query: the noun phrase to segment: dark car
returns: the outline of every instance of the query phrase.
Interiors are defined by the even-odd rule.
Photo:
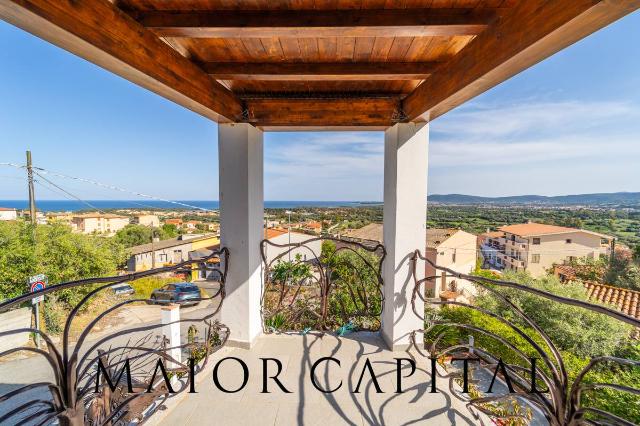
[[[200,290],[196,285],[184,282],[186,283],[171,283],[153,291],[151,295],[151,300],[156,303],[176,303],[182,305],[197,305],[201,299]]]

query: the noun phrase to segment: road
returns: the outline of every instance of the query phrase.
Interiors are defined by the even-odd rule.
[[[40,382],[55,382],[53,372],[51,367],[41,355],[27,357],[0,363],[0,396],[25,385]],[[146,326],[152,326],[161,324],[161,306],[155,305],[141,305],[129,307],[115,315],[122,319],[122,326],[117,325],[99,333],[90,336],[84,343],[80,352],[80,356],[84,355],[89,348],[103,338],[118,333]],[[156,347],[161,333],[161,326],[152,330],[131,332],[111,339],[98,347],[104,350],[121,346],[130,346],[134,342],[144,339],[143,347]],[[7,401],[0,402],[0,417],[22,404],[39,399],[51,400],[51,396],[47,388],[38,388],[14,397]],[[192,307],[184,307],[180,309],[181,319],[190,319],[197,320],[213,312],[219,304],[219,298],[209,301],[202,301],[199,305]],[[196,283],[210,295],[218,290],[218,283]],[[192,323],[184,321],[181,325],[181,340],[183,344],[187,342],[187,331]],[[20,416],[2,424],[16,424],[24,416]],[[204,335],[204,326],[199,326],[200,335]],[[22,415],[27,416],[30,411],[26,410]],[[94,350],[91,356],[95,356]]]

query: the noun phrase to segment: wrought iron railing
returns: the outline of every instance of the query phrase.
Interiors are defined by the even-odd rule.
[[[379,329],[383,303],[382,280],[382,264],[387,253],[381,244],[370,245],[328,237],[319,237],[296,243],[278,244],[266,239],[261,242],[261,250],[264,268],[264,282],[261,313],[265,332],[283,331],[328,330],[375,330]]]
[[[629,331],[640,326],[640,321],[615,309],[577,299],[560,296],[538,288],[504,280],[465,274],[435,264],[416,250],[412,257],[414,285],[412,303],[414,313],[424,321],[424,329],[412,332],[412,346],[421,354],[442,362],[453,355],[463,357],[478,357],[479,366],[493,373],[503,363],[502,377],[506,371],[511,381],[508,385],[510,391],[499,395],[471,391],[467,396],[468,404],[486,414],[503,420],[498,424],[524,424],[519,422],[506,423],[505,419],[510,421],[526,417],[521,410],[496,410],[496,404],[517,398],[543,416],[552,425],[606,424],[631,425],[638,423],[638,417],[628,419],[623,412],[612,413],[609,409],[583,405],[583,397],[585,393],[598,391],[617,392],[636,398],[632,405],[640,404],[640,389],[632,384],[603,382],[586,380],[587,375],[605,366],[610,371],[633,370],[639,374],[640,360],[611,356],[595,356],[577,373],[569,374],[566,360],[567,352],[559,349],[556,342],[505,292],[522,292],[542,298],[547,303],[558,303],[598,313],[630,326]],[[446,276],[468,281],[475,285],[479,294],[490,294],[509,315],[459,300],[440,300],[426,299],[424,284],[434,277],[418,278],[425,270],[418,265],[425,261],[438,271],[446,272]],[[442,316],[433,308],[466,309],[480,313],[482,318],[498,321],[505,333],[500,333],[481,321],[473,323],[453,321]],[[464,334],[484,337],[485,344],[471,338],[451,342],[446,335],[452,330],[462,330]],[[505,353],[510,353],[517,362],[510,362],[502,358]],[[425,312],[419,311],[417,300],[425,302]],[[460,378],[460,374],[452,373],[450,377]],[[496,347],[502,348],[504,352],[496,353]],[[532,389],[532,382],[537,383]]]
[[[11,348],[0,353],[0,360],[18,352],[32,353],[45,359],[54,377],[54,381],[34,381],[0,395],[0,405],[11,406],[8,410],[0,409],[0,424],[32,424],[43,425],[55,422],[64,425],[100,425],[125,424],[136,419],[141,420],[152,404],[158,408],[171,394],[162,375],[154,373],[159,360],[163,361],[168,376],[178,379],[171,388],[174,393],[182,392],[188,387],[187,378],[202,371],[210,354],[225,344],[230,330],[216,319],[225,295],[225,285],[229,260],[229,249],[223,248],[202,259],[190,260],[171,266],[118,276],[85,279],[53,285],[36,293],[22,295],[0,303],[0,313],[31,301],[34,296],[52,296],[71,289],[84,289],[86,293],[65,318],[59,345],[45,332],[29,327],[0,332],[0,339],[24,333],[40,336],[44,343],[42,348],[28,345]],[[97,338],[92,334],[98,323],[126,306],[154,302],[150,299],[132,297],[118,300],[107,308],[103,308],[85,327],[73,327],[79,314],[114,285],[164,273],[192,273],[192,264],[197,264],[199,269],[206,269],[220,284],[212,295],[200,297],[191,301],[211,301],[202,313],[167,324],[157,321],[129,328],[123,327]],[[191,324],[188,341],[170,347],[161,332],[161,327],[177,323]],[[170,355],[175,349],[188,352],[189,362],[179,361]],[[11,403],[25,398],[28,392],[40,391],[38,400],[29,400],[25,403]],[[101,376],[99,381],[96,376],[101,373],[99,363],[110,378],[117,378],[114,384]],[[127,363],[132,374],[127,378],[127,373],[118,376]],[[72,339],[72,328],[79,334],[77,340]],[[197,330],[202,338],[198,339],[195,335]]]

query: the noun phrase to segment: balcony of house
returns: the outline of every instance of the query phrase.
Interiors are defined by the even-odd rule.
[[[286,11],[271,2],[230,2],[220,11],[208,2],[172,2],[171,11],[161,0],[101,1],[2,0],[0,17],[217,123],[220,247],[195,259],[179,257],[169,265],[153,268],[156,246],[150,247],[152,268],[122,275],[61,282],[0,302],[0,312],[15,313],[40,296],[63,298],[73,288],[82,295],[69,312],[58,313],[60,328],[43,330],[32,324],[30,314],[16,322],[3,322],[1,359],[0,424],[198,424],[504,424],[522,416],[536,425],[632,424],[605,404],[594,408],[585,393],[614,391],[637,396],[636,383],[614,384],[584,376],[639,367],[640,362],[622,357],[586,357],[583,369],[566,371],[572,351],[558,349],[565,339],[551,339],[548,318],[537,322],[511,299],[517,294],[540,298],[534,306],[555,305],[592,312],[621,336],[640,321],[609,307],[565,298],[515,282],[466,274],[438,266],[425,256],[430,122],[538,62],[639,8],[639,1],[476,1],[422,2],[410,9],[383,9],[378,1],[362,0],[356,9],[307,1],[288,2]],[[277,245],[264,239],[264,132],[302,130],[383,130],[383,244],[370,246],[324,237]],[[470,281],[487,297],[484,305],[450,296],[426,299],[426,263],[448,278]],[[207,283],[174,283],[142,295],[115,295],[114,286],[160,274],[207,277]],[[495,240],[496,262],[510,268],[524,268],[524,261],[510,253],[526,249],[526,241],[514,236]],[[99,309],[95,316],[82,315],[91,303]]]
[[[418,249],[404,255],[411,278],[406,305],[398,308],[397,301],[388,297],[389,249],[382,244],[372,246],[323,236],[289,244],[262,239],[258,249],[262,256],[256,314],[259,328],[256,338],[246,346],[233,341],[234,331],[230,324],[247,304],[233,305],[229,286],[238,270],[227,247],[212,252],[206,260],[188,260],[178,265],[125,275],[53,285],[40,292],[49,298],[66,289],[90,286],[89,297],[79,302],[78,308],[90,304],[92,298],[122,282],[157,274],[193,272],[194,267],[207,269],[215,284],[202,290],[194,308],[172,303],[147,305],[148,299],[120,297],[89,323],[74,324],[81,309],[72,313],[59,343],[40,331],[41,349],[28,345],[11,346],[0,352],[0,358],[23,351],[35,354],[0,363],[0,373],[12,383],[0,399],[0,420],[11,423],[70,417],[83,423],[100,423],[111,418],[123,423],[143,421],[149,425],[208,424],[214,419],[222,424],[397,424],[424,422],[439,424],[489,424],[501,421],[515,406],[531,424],[573,424],[573,417],[587,414],[590,408],[568,397],[581,389],[592,391],[594,383],[563,379],[562,358],[543,328],[532,328],[531,319],[501,294],[502,289],[537,297],[549,304],[567,304],[566,300],[549,293],[535,293],[527,285],[463,274],[435,265]],[[441,274],[469,281],[507,306],[494,312],[483,305],[450,297],[427,299],[424,295],[430,278],[424,275],[427,262]],[[612,309],[574,299],[569,305],[608,316],[608,320],[639,327],[640,321]],[[516,359],[510,360],[490,390],[491,375],[499,369],[495,341],[503,342]],[[391,345],[385,334],[404,321],[405,346]],[[533,368],[546,391],[531,396],[532,376],[524,373]],[[0,332],[3,337],[37,332],[27,326]],[[467,365],[470,391],[465,392],[461,359],[477,360]],[[130,359],[131,392],[124,378],[115,379]],[[34,296],[25,295],[0,304],[3,311]],[[521,343],[512,342],[513,333],[519,334],[520,327],[527,327]],[[481,317],[458,322],[454,320],[475,311]],[[533,350],[543,366],[522,355]],[[152,374],[159,361],[168,374]],[[637,361],[616,359],[622,365],[640,365]],[[245,331],[247,323],[235,322],[235,328]],[[486,328],[490,319],[502,328]],[[535,341],[546,339],[548,347],[539,346]],[[115,380],[114,391],[110,391],[108,378]],[[100,327],[112,316],[111,327]],[[20,409],[26,400],[30,410]],[[561,401],[571,401],[568,409]],[[607,419],[607,412],[596,412]],[[135,315],[137,321],[125,320]],[[72,404],[80,413],[68,408]]]
[[[528,240],[521,238],[513,236],[510,238],[505,238],[505,248],[507,249],[526,250],[528,247]]]

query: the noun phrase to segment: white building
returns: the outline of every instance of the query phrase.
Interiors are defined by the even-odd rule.
[[[283,261],[294,260],[299,253],[302,260],[311,260],[320,257],[322,243],[320,239],[307,244],[303,247],[298,247],[288,252],[288,247],[279,247],[269,244],[265,244],[266,252],[265,251],[267,263],[271,263],[279,254],[288,253],[279,259]],[[288,230],[279,228],[274,228],[265,230],[265,238],[271,243],[279,245],[283,245],[302,243],[316,237],[311,235],[295,232],[288,232]]]
[[[17,218],[17,210],[14,208],[8,208],[0,207],[0,220],[8,221],[9,220],[16,220]]]
[[[609,255],[612,237],[586,230],[530,222],[528,223],[505,226],[501,227],[498,232],[483,234],[481,248],[485,263],[494,268],[501,270],[526,271],[535,277],[544,275],[556,264],[560,264],[579,258],[597,258]]]
[[[457,229],[429,228],[426,232],[426,240],[424,254],[427,259],[440,267],[444,267],[463,274],[469,274],[475,268],[477,256],[477,236],[473,234]],[[437,270],[427,262],[425,266],[425,277],[433,277],[426,286],[427,291],[436,297],[444,296],[448,298],[452,297],[464,296],[469,299],[476,294],[475,287],[471,282],[452,277],[443,272]],[[373,223],[349,232],[344,237],[363,243],[372,242],[383,243],[383,224]]]
[[[95,233],[99,234],[114,235],[115,233],[129,224],[129,217],[111,214],[95,213],[89,213],[87,214],[77,215],[72,218],[72,227],[74,231],[86,234],[90,234]]]
[[[427,229],[426,258],[441,267],[447,268],[462,274],[470,274],[475,268],[478,256],[477,247],[477,236],[473,234],[457,229],[447,229],[431,228]],[[427,262],[425,266],[425,277],[438,276],[430,281],[431,285],[426,288],[432,288],[434,297],[455,298],[461,296],[469,300],[476,294],[476,288],[474,284],[467,280],[456,278],[443,271],[437,270]]]
[[[157,215],[147,214],[140,214],[133,217],[132,223],[150,227],[160,227],[160,221]]]

